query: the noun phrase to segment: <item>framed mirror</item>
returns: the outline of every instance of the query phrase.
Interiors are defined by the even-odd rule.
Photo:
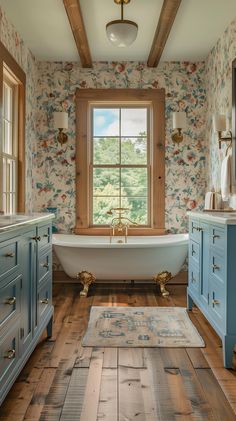
[[[234,187],[236,184],[236,147],[235,143],[236,135],[236,58],[232,63],[232,135],[233,141],[232,146],[233,166],[233,180]]]

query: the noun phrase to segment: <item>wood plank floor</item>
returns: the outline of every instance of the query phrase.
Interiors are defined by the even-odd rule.
[[[49,341],[43,336],[39,344],[0,408],[0,421],[77,421],[135,421],[210,420],[227,421],[236,420],[236,371],[223,369],[221,342],[200,312],[195,308],[190,317],[205,340],[206,347],[201,349],[137,349],[81,348],[81,339],[86,328],[91,305],[128,306],[186,306],[186,285],[170,285],[171,296],[166,299],[160,297],[155,287],[151,285],[133,287],[128,285],[94,286],[88,298],[79,298],[80,287],[75,284],[68,285],[56,284],[54,290],[55,315],[53,336]]]

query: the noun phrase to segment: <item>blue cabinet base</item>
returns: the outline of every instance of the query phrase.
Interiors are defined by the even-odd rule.
[[[0,405],[1,405],[12,386],[29,358],[36,347],[41,335],[45,329],[52,334],[52,330],[53,314],[54,310],[52,306],[46,316],[44,321],[41,325],[38,330],[26,351],[20,358],[17,363],[17,364],[9,377],[7,381],[4,385],[4,389],[1,390],[0,399]]]

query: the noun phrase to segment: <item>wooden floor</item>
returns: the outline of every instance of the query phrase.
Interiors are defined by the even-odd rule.
[[[56,284],[54,288],[55,319],[53,338],[47,342],[44,336],[0,409],[0,421],[40,420],[45,421],[105,421],[208,420],[230,421],[236,419],[236,372],[223,369],[222,362],[221,342],[199,311],[195,308],[191,315],[192,320],[205,340],[206,347],[202,349],[133,349],[116,349],[82,348],[80,342],[87,324],[91,305],[130,306],[186,306],[186,286],[182,285],[169,287],[172,296],[167,299],[161,298],[154,286],[95,286],[90,297],[80,299],[79,294],[80,286]]]

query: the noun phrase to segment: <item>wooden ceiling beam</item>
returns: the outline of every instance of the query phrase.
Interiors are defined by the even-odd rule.
[[[92,68],[92,59],[89,46],[85,27],[79,0],[63,0],[63,1],[67,14],[73,34],[75,41],[79,54],[81,61],[82,67],[87,68]]]
[[[180,5],[182,0],[164,0],[163,3],[160,15],[155,34],[150,52],[147,63],[148,67],[156,67],[158,64],[162,55],[163,51],[173,24]]]

